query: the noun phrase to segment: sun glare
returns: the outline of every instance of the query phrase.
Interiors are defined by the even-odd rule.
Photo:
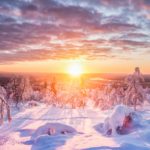
[[[76,63],[74,63],[70,65],[68,71],[71,76],[76,76],[74,77],[79,76],[83,73],[83,71],[81,65],[82,64]]]

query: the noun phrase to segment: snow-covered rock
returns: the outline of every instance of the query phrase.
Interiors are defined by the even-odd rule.
[[[116,135],[118,133],[122,134],[120,133],[126,132],[125,130],[136,125],[140,122],[141,118],[141,116],[137,113],[135,112],[130,108],[124,105],[117,105],[113,110],[110,116],[106,118],[104,122],[103,129],[104,133],[107,134]]]

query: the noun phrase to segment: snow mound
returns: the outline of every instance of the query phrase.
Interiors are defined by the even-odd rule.
[[[142,122],[142,117],[139,113],[135,112],[130,108],[124,105],[117,105],[113,110],[109,117],[107,117],[104,121],[104,123],[99,125],[99,127],[97,126],[94,127],[101,132],[102,132],[106,135],[113,135],[113,136],[117,134],[126,134],[130,132],[130,130],[139,125],[141,125],[140,122]]]
[[[76,130],[70,126],[58,123],[46,123],[46,124],[38,128],[32,136],[32,139],[36,139],[39,138],[39,137],[44,135],[49,136],[65,135],[72,134],[76,133]]]

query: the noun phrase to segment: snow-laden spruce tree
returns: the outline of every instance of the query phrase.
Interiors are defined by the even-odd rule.
[[[18,103],[23,101],[30,100],[32,96],[33,91],[32,88],[31,83],[30,85],[30,80],[28,78],[20,76],[14,76],[9,84],[9,88],[11,92],[11,96],[13,101],[15,102],[16,106],[17,107],[18,107]]]
[[[125,81],[127,85],[127,89],[125,93],[125,104],[128,105],[134,105],[134,109],[136,110],[136,107],[137,103],[142,103],[144,100],[144,96],[145,98],[144,93],[143,86],[142,86],[144,82],[144,78],[140,71],[139,67],[137,67],[136,66],[135,71],[132,75],[127,76],[127,79],[126,77]]]
[[[11,120],[10,107],[7,101],[6,102],[7,93],[4,87],[0,86],[0,125],[3,124],[4,118],[4,113],[6,110],[7,114],[7,118],[10,123]]]
[[[28,77],[24,77],[23,79],[22,77],[21,85],[19,86],[22,86],[23,93],[22,94],[22,99],[23,101],[27,101],[32,99],[33,91],[32,84],[31,86],[30,79]]]

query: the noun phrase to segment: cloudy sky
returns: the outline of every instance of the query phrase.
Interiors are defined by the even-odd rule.
[[[142,71],[145,73],[150,73],[149,64],[150,66],[150,0],[0,0],[0,71],[39,72],[63,72],[65,68],[70,62],[75,60],[81,62],[85,69],[85,72],[131,72],[135,66],[140,66]]]

